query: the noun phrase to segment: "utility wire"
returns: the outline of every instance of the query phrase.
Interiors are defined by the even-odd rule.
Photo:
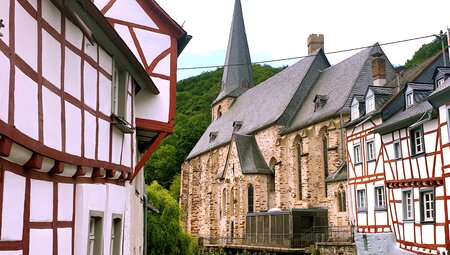
[[[307,56],[303,56],[284,58],[270,60],[260,61],[249,63],[243,63],[224,65],[199,66],[193,67],[181,67],[177,69],[180,70],[189,70],[200,69],[221,68],[227,66],[236,66],[252,64],[260,64],[276,62],[284,61],[289,60],[302,59],[308,57],[312,57],[316,55],[305,55]],[[402,43],[417,40],[423,39],[437,36],[434,34],[430,35],[413,38],[401,40],[378,44],[381,46]],[[328,55],[332,54],[341,53],[342,53],[351,51],[364,49],[369,48],[374,46],[372,45],[368,46],[366,46],[353,48],[342,50],[335,51],[324,53]]]

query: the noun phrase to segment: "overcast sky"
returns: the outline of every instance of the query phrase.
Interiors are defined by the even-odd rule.
[[[325,34],[325,52],[329,52],[371,45],[377,42],[385,43],[436,34],[441,30],[445,32],[450,23],[450,0],[434,0],[428,1],[408,0],[379,0],[375,1],[357,0],[316,0],[312,1],[296,0],[241,0],[246,30],[252,62],[303,56],[307,54],[306,40],[310,33]],[[188,32],[193,38],[179,58],[178,68],[201,66],[224,65],[225,56],[234,4],[234,0],[156,0],[164,10]],[[422,44],[430,42],[434,38],[428,38],[410,42],[381,46],[393,65],[404,64]],[[216,70],[214,69],[178,70],[178,80],[183,79],[205,71]],[[335,64],[358,51],[348,53],[332,54],[328,55],[331,64]],[[274,66],[289,65],[299,60],[269,63]]]

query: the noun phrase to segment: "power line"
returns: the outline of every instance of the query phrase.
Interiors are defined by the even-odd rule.
[[[179,70],[189,70],[202,69],[221,68],[227,66],[236,66],[252,64],[260,64],[276,62],[285,61],[289,60],[302,59],[308,57],[312,57],[316,55],[305,55],[307,56],[303,56],[284,58],[270,60],[258,61],[250,63],[243,63],[224,65],[213,65],[207,66],[185,67],[181,67],[177,69]],[[434,34],[430,35],[413,38],[395,41],[391,42],[383,43],[378,44],[381,46],[402,43],[417,40],[423,39],[437,36]],[[342,53],[351,51],[364,49],[372,47],[374,45],[369,45],[371,46],[365,46],[353,48],[342,50],[335,51],[324,53],[328,55],[332,54],[341,53]]]

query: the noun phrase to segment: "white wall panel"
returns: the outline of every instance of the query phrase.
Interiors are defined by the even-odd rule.
[[[58,228],[57,232],[58,238],[58,254],[62,255],[67,254],[67,255],[72,254],[72,228]]]
[[[171,54],[168,54],[165,58],[158,62],[158,63],[153,71],[155,73],[157,73],[165,75],[170,76],[170,74]]]
[[[17,68],[16,67],[16,71],[15,91],[14,95],[15,99],[15,119],[14,124],[18,130],[38,141],[38,105],[37,88],[37,84],[33,80],[28,77]]]
[[[122,132],[118,129],[114,127],[112,129],[112,162],[116,164],[120,164],[122,148],[123,138],[123,132]],[[125,150],[130,149],[130,147],[125,147]]]
[[[422,225],[422,243],[427,244],[433,244],[435,243],[434,236],[433,234],[426,234],[429,233],[433,233],[434,231],[434,225]]]
[[[91,45],[89,41],[86,38],[85,43],[85,53],[89,56],[95,61],[97,62],[97,50],[98,44]]]
[[[414,242],[414,223],[410,222],[412,223],[406,223],[404,224],[405,234],[404,239],[405,241]]]
[[[42,15],[43,19],[47,22],[60,33],[61,31],[61,14],[59,10],[48,0],[42,0]]]
[[[42,62],[42,72],[44,77],[54,85],[59,88],[61,88],[61,47],[60,43],[44,30],[43,29],[42,36],[43,41],[42,46],[42,55],[43,53]]]
[[[73,51],[66,47],[65,52],[65,64],[64,87],[64,91],[70,94],[76,98],[81,100],[81,58],[73,52]]]
[[[37,23],[35,19],[31,16],[25,10],[16,0],[15,3],[15,49],[17,54],[29,65],[35,70],[37,71]]]
[[[99,50],[99,65],[106,71],[110,74],[112,74],[112,63],[113,61],[111,56],[100,47]]]
[[[2,17],[5,28],[0,29],[0,32],[3,33],[3,37],[0,37],[0,40],[4,42],[8,47],[9,43],[9,29],[10,25],[9,18],[10,4],[10,0],[0,0],[0,6],[2,6],[2,8],[0,8],[0,17]]]
[[[79,28],[77,27],[71,22],[66,18],[65,20],[66,34],[66,40],[79,49],[81,49],[82,45],[83,35]]]
[[[143,51],[145,57],[149,65],[153,62],[153,60],[166,50],[170,48],[171,44],[171,39],[169,35],[162,34],[140,29],[138,28],[134,28],[136,36],[141,43],[141,47]],[[151,43],[142,43],[144,42],[153,42]]]
[[[94,110],[96,110],[97,102],[97,71],[87,62],[85,62],[84,65],[84,78],[83,76],[84,82],[84,103]]]
[[[45,145],[57,150],[62,150],[61,120],[61,98],[55,94],[51,91],[44,87],[42,90],[43,110],[43,127],[44,143]]]
[[[85,122],[84,127],[84,156],[91,159],[95,159],[96,134],[96,127],[97,129],[96,119],[93,115],[88,112],[84,111],[84,118]]]
[[[101,160],[105,161],[109,161],[109,154],[110,134],[110,123],[101,119],[99,119],[99,128],[98,149],[98,159]]]
[[[51,182],[36,180],[31,180],[30,205],[30,220],[31,222],[35,221],[39,221],[50,222],[53,220],[53,183]]]
[[[132,135],[130,134],[125,134],[124,139],[123,145],[122,160],[122,164],[128,167],[131,167],[131,155],[132,151],[128,148],[131,148],[131,143]]]
[[[0,104],[0,120],[3,120],[4,122],[8,122],[9,102],[9,88],[10,78],[9,80],[10,74],[10,63],[8,58],[1,52],[0,53],[0,99],[1,97]],[[0,8],[0,14],[1,16],[2,9],[4,8]]]
[[[22,255],[23,253],[24,252],[20,250],[18,251],[0,251],[0,255]]]
[[[65,102],[66,120],[66,152],[74,155],[81,156],[81,141],[82,135],[81,130],[82,126],[81,117],[81,110],[77,107],[68,102]]]
[[[5,170],[4,175],[4,186],[2,204],[3,211],[2,218],[2,241],[9,240],[22,240],[23,222],[24,205],[25,193],[25,178],[21,176],[15,174]]]
[[[53,254],[53,234],[51,229],[31,229],[30,231],[29,252],[30,255],[49,255]]]
[[[70,221],[72,220],[73,212],[73,189],[74,185],[72,184],[67,184],[59,183],[58,186],[58,221]]]
[[[106,13],[106,17],[112,17],[129,22],[143,25],[148,26],[154,28],[158,28],[151,18],[146,14],[140,6],[137,1],[125,1],[116,1],[112,8]],[[122,11],[126,9],[131,11]]]
[[[148,88],[140,91],[136,96],[136,107],[135,105],[136,113],[136,117],[146,119],[159,121],[167,123],[168,119],[170,100],[170,90],[169,92],[170,85],[169,81],[153,77],[151,78],[160,91],[160,95],[153,95]]]
[[[127,26],[115,24],[114,27],[116,31],[124,41],[142,65],[143,65],[143,63],[141,58],[139,55],[138,51],[131,35],[128,27]]]
[[[111,81],[107,79],[104,75],[100,73],[99,80],[99,110],[108,116],[111,114],[111,101],[112,97],[111,86]]]

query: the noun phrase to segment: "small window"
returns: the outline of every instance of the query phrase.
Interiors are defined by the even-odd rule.
[[[378,186],[380,187],[375,187],[375,210],[384,210],[386,209],[385,200],[385,191],[384,186]]]
[[[345,212],[346,210],[346,194],[345,189],[344,191],[342,187],[337,193],[338,199],[338,211],[341,212]]]
[[[444,78],[442,78],[438,80],[437,83],[437,87],[438,87],[442,86],[444,82]]]
[[[418,127],[410,130],[410,139],[411,143],[412,153],[413,156],[416,155],[423,153],[424,153],[423,131],[422,128],[423,127]]]
[[[90,218],[89,225],[88,246],[88,255],[92,255],[101,254],[102,244],[102,231],[103,233],[102,227],[103,229],[102,217],[95,216],[91,216]]]
[[[394,141],[393,145],[394,149],[394,159],[400,159],[402,157],[401,144],[400,140],[396,140],[398,141]]]
[[[357,210],[360,212],[366,211],[367,210],[366,201],[366,193],[365,189],[360,189],[362,190],[357,190]]]
[[[413,193],[411,189],[407,190],[404,190],[403,193],[402,201],[403,207],[403,219],[406,220],[414,220],[414,210],[413,197]]]
[[[414,103],[413,92],[411,91],[407,93],[406,96],[406,106],[409,107],[413,105]]]
[[[248,212],[250,213],[254,211],[254,204],[253,206],[254,198],[254,194],[253,185],[249,184],[247,189],[248,201],[247,200],[248,204]]]
[[[110,255],[120,255],[121,236],[121,232],[122,224],[121,218],[114,218],[112,223],[111,234],[110,253]]]
[[[366,145],[367,149],[367,159],[368,161],[372,161],[375,160],[376,156],[375,151],[375,146],[374,141],[368,141]]]
[[[366,101],[366,111],[367,113],[371,112],[375,110],[375,97],[373,94],[367,98]]]
[[[421,190],[420,193],[421,216],[421,221],[424,222],[434,222],[435,220],[435,203],[434,190],[430,189],[425,189],[427,190]]]
[[[353,163],[357,164],[361,163],[361,146],[359,145],[355,145],[354,148],[354,160],[355,162]]]
[[[351,119],[354,120],[358,118],[359,118],[359,106],[360,105],[356,104],[352,106],[351,109]]]
[[[225,217],[227,213],[227,192],[225,188],[222,193],[222,204],[221,213],[221,217]]]

